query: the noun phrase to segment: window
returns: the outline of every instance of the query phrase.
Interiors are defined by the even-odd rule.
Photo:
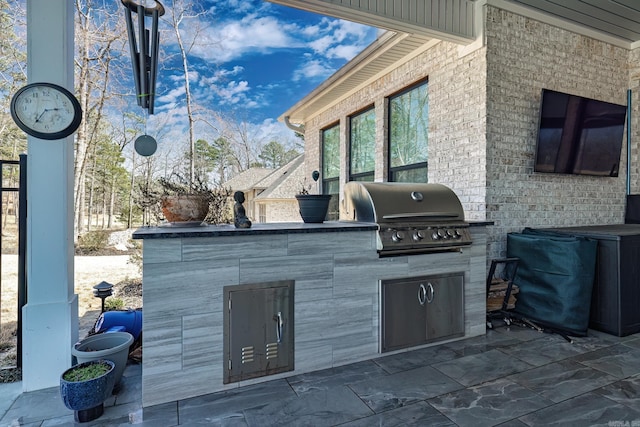
[[[322,194],[329,194],[333,196],[329,206],[327,218],[330,220],[337,220],[339,216],[339,200],[340,172],[340,128],[338,124],[322,131]]]
[[[389,173],[388,180],[398,182],[427,182],[428,115],[428,85],[426,81],[389,99]]]
[[[322,176],[323,180],[322,185],[322,194],[339,194],[339,188],[340,156],[340,133],[339,124],[322,131]]]
[[[266,221],[266,206],[264,203],[260,203],[258,206],[259,212],[259,218],[258,222],[263,223],[267,222]]]
[[[349,176],[350,181],[374,181],[375,157],[375,109],[372,108],[368,110],[351,117],[350,122],[350,153]]]

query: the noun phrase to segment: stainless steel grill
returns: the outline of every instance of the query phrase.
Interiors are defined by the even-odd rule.
[[[378,239],[378,252],[382,256],[457,250],[472,243],[468,224],[464,219],[464,211],[458,198],[452,190],[441,184],[348,182],[345,187],[345,198],[341,215],[341,220],[355,220],[365,222],[373,222],[379,224]]]

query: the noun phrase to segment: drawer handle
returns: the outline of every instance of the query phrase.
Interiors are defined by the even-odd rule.
[[[426,300],[427,291],[423,283],[419,285],[418,294],[418,301],[421,306],[422,306],[425,304]]]
[[[435,292],[433,287],[431,283],[428,283],[428,289],[426,293],[426,299],[427,303],[431,303],[433,300],[435,296]]]

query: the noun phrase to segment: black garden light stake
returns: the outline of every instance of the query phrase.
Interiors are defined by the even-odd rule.
[[[149,114],[153,114],[157,72],[159,41],[158,24],[159,16],[164,15],[165,10],[162,4],[156,0],[120,0],[126,9],[125,13],[134,77],[138,103],[143,109],[147,109]],[[145,28],[146,16],[151,16],[151,30]],[[135,27],[132,12],[137,14],[137,21],[138,31],[136,39]]]

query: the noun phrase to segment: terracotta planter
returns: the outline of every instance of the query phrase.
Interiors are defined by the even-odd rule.
[[[74,411],[74,418],[76,422],[86,422],[94,420],[101,416],[104,411],[104,401],[111,395],[115,382],[115,363],[109,360],[96,360],[78,364],[66,370],[60,377],[60,395],[66,407]],[[89,366],[94,364],[105,364],[109,366],[109,370],[105,373],[95,378],[79,381],[67,381],[64,378],[67,373],[76,369]]]
[[[172,196],[166,196],[162,198],[161,203],[162,211],[167,221],[174,223],[201,223],[207,216],[209,209],[209,201],[204,197],[197,195],[174,195]]]
[[[321,223],[325,220],[331,198],[331,195],[304,194],[300,194],[295,196],[298,201],[300,215],[305,223]]]

